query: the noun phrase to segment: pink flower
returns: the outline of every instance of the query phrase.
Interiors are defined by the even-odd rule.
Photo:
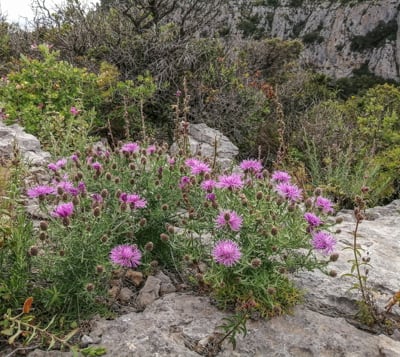
[[[314,214],[310,212],[308,212],[304,214],[304,219],[308,222],[309,226],[314,227],[316,227],[322,224],[322,220],[317,216]]]
[[[291,177],[287,172],[281,171],[274,171],[271,177],[271,180],[275,182],[286,183],[287,183],[290,181]]]
[[[215,201],[216,197],[217,196],[213,193],[208,193],[207,195],[206,193],[206,197],[205,195],[206,200],[213,201],[211,202]]]
[[[217,243],[212,251],[212,255],[215,261],[220,264],[227,266],[232,266],[237,263],[240,259],[241,255],[240,249],[236,243],[230,240],[222,240]]]
[[[333,213],[334,211],[333,207],[333,203],[328,199],[321,196],[318,196],[316,200],[315,205],[325,213]]]
[[[187,176],[183,176],[180,181],[179,186],[180,189],[184,189],[186,186],[190,184],[190,178]]]
[[[70,194],[74,196],[78,195],[79,191],[79,189],[74,187],[73,183],[69,181],[65,180],[63,181],[61,181],[56,184],[56,188],[60,188],[65,192]]]
[[[59,170],[60,168],[64,168],[67,163],[67,160],[63,158],[63,159],[58,160],[56,163],[49,163],[47,167],[51,170],[55,172]]]
[[[91,166],[94,170],[99,171],[102,169],[102,165],[98,162],[97,161],[93,163],[92,162]]]
[[[80,112],[76,107],[72,106],[70,109],[70,113],[75,116],[79,114]]]
[[[139,151],[140,148],[138,144],[134,142],[124,144],[121,148],[121,152],[126,153],[133,153]]]
[[[321,232],[316,232],[312,234],[313,237],[311,242],[315,250],[320,250],[323,254],[327,255],[333,252],[334,246],[335,248],[336,241],[330,234],[326,232],[320,231]]]
[[[52,213],[52,216],[61,218],[65,218],[70,216],[73,214],[74,206],[72,202],[67,203],[61,204],[56,207]]]
[[[241,174],[232,174],[230,175],[222,175],[218,177],[218,181],[216,187],[221,188],[235,189],[242,188],[244,184],[241,178]]]
[[[175,160],[176,162],[175,158],[171,157],[173,158],[169,158],[168,161],[169,165],[171,166],[175,165]]]
[[[140,260],[142,256],[141,251],[134,245],[120,245],[113,248],[110,253],[110,257],[111,261],[115,264],[122,265],[120,266],[131,268],[135,268],[141,264]]]
[[[155,145],[151,145],[146,149],[146,153],[149,155],[150,155],[156,152],[156,147]]]
[[[240,164],[240,168],[245,172],[250,172],[255,174],[260,172],[263,168],[262,164],[257,160],[243,160]]]
[[[290,184],[283,182],[276,186],[276,190],[278,194],[284,198],[294,202],[299,201],[302,197],[302,190],[300,189],[295,185]]]
[[[50,195],[55,193],[55,189],[52,187],[44,185],[38,185],[40,186],[36,186],[28,190],[27,193],[28,197],[33,198],[35,198],[41,196]]]
[[[205,163],[195,158],[190,158],[185,161],[185,165],[189,167],[191,170],[191,174],[196,175],[204,173],[208,173],[211,172],[211,169],[208,164]]]
[[[139,196],[138,194],[135,194],[121,193],[119,199],[121,202],[128,203],[130,204],[131,208],[137,209],[138,208],[145,208],[147,204],[147,201]]]
[[[200,186],[203,190],[210,192],[212,191],[212,190],[216,185],[216,181],[215,181],[211,179],[210,180],[206,180],[201,183]]]
[[[219,228],[223,228],[229,226],[229,228],[233,231],[239,231],[241,227],[243,222],[243,218],[240,216],[234,211],[223,211],[221,212],[220,212],[216,219],[216,227]]]

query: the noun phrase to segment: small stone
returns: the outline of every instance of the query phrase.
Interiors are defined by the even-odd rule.
[[[144,286],[140,291],[137,298],[137,304],[143,309],[154,302],[155,300],[159,298],[160,294],[160,292],[161,280],[153,276],[149,276],[146,281]]]
[[[89,344],[93,344],[93,340],[90,336],[86,335],[83,335],[81,339],[81,341],[80,345],[82,348],[86,348]]]
[[[129,288],[125,287],[123,287],[117,297],[121,302],[125,303],[129,302],[132,298],[134,294]]]

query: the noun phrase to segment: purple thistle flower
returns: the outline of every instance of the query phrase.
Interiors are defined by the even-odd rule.
[[[316,227],[322,224],[322,220],[317,216],[313,213],[309,212],[306,212],[304,215],[304,219],[308,222],[309,226],[314,227]]]
[[[185,160],[185,165],[189,167],[190,168],[192,168],[197,165],[200,161],[198,159],[194,158],[190,158]]]
[[[311,242],[314,248],[315,249],[321,251],[322,254],[327,255],[333,252],[334,246],[335,248],[336,241],[329,233],[322,231],[318,232],[316,232],[312,234],[312,238],[313,237]]]
[[[140,260],[142,256],[141,251],[134,245],[120,245],[113,248],[110,253],[110,257],[111,261],[115,264],[122,265],[120,266],[131,268],[135,268],[141,264]]]
[[[211,179],[210,180],[206,180],[201,183],[200,186],[203,190],[210,192],[212,191],[212,190],[216,185],[216,181],[215,181]]]
[[[219,228],[223,228],[227,226],[229,226],[232,231],[239,231],[241,227],[243,222],[243,218],[240,216],[234,211],[221,211],[217,217],[216,220],[216,227]]]
[[[295,185],[290,184],[288,183],[282,182],[276,186],[276,190],[279,195],[286,199],[290,200],[294,202],[300,200],[302,197],[302,190],[300,189]]]
[[[334,211],[333,207],[333,203],[328,199],[321,196],[318,196],[316,199],[315,205],[325,213],[333,213]]]
[[[287,172],[283,171],[274,171],[271,177],[271,180],[275,182],[286,183],[287,183],[290,181],[291,177]]]
[[[76,163],[76,161],[77,163],[79,159],[77,154],[72,154],[70,157],[70,159]]]
[[[60,181],[60,182],[56,184],[56,188],[62,188],[63,191],[75,196],[79,194],[79,189],[74,187],[73,183],[69,181],[65,180],[66,181]]]
[[[191,174],[194,175],[198,175],[211,172],[211,169],[208,164],[204,163],[205,162],[198,161],[197,164],[192,167],[191,168]]]
[[[134,142],[124,144],[121,148],[121,152],[125,153],[133,153],[139,151],[140,148],[138,144]]]
[[[237,263],[240,259],[241,255],[240,249],[236,243],[230,240],[222,240],[217,243],[212,251],[212,255],[215,261],[220,264],[227,266],[232,266]]]
[[[155,153],[156,151],[156,147],[155,145],[151,145],[146,149],[146,153],[149,155],[151,155]]]
[[[79,114],[80,112],[76,107],[72,106],[70,109],[70,113],[75,116]]]
[[[221,188],[235,189],[242,188],[244,184],[243,182],[240,174],[232,174],[230,175],[222,175],[218,177],[218,181],[216,187]]]
[[[98,162],[97,161],[93,163],[92,162],[91,166],[94,170],[99,171],[102,169],[102,165]]]
[[[173,158],[169,158],[168,161],[169,165],[171,166],[175,165],[175,160],[176,162],[175,158],[171,157]]]
[[[74,206],[72,202],[68,202],[68,203],[61,204],[57,206],[54,210],[51,215],[55,217],[61,218],[65,218],[70,216],[73,214]]]
[[[132,209],[133,208],[135,209],[140,208],[145,208],[147,204],[147,201],[139,196],[138,194],[134,194],[122,193],[121,194],[119,197],[120,202],[129,203]]]
[[[82,181],[79,182],[77,187],[80,193],[82,193],[86,192],[86,186],[84,182]]]
[[[190,184],[190,178],[187,176],[183,176],[180,181],[179,186],[180,189],[184,189],[186,186]]]
[[[38,196],[50,195],[55,193],[55,189],[52,187],[44,185],[38,185],[40,186],[36,186],[28,190],[27,193],[28,197],[33,198],[40,197]]]
[[[63,159],[58,160],[56,163],[49,163],[47,167],[51,170],[55,172],[59,170],[60,168],[64,168],[67,162],[67,160],[63,158]]]
[[[263,168],[262,164],[257,160],[243,160],[240,164],[240,168],[245,172],[250,172],[255,174],[260,172]]]
[[[102,198],[101,194],[97,193],[95,193],[91,195],[92,200],[95,202],[102,203],[103,201],[103,196]]]
[[[206,197],[205,195],[206,200],[213,201],[211,202],[215,201],[216,197],[217,196],[213,193],[208,193],[207,195],[206,193]]]

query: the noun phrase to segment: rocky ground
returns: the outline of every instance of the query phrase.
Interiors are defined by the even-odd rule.
[[[104,346],[109,357],[139,356],[144,357],[180,357],[204,355],[229,356],[268,356],[319,357],[338,356],[351,357],[400,356],[400,307],[396,304],[386,317],[391,319],[392,325],[369,327],[363,324],[356,318],[357,302],[360,298],[358,291],[349,289],[355,281],[342,275],[349,272],[352,264],[347,261],[353,258],[352,250],[343,249],[351,245],[355,226],[352,211],[345,210],[338,213],[344,220],[335,227],[341,231],[337,234],[339,259],[330,266],[338,274],[334,278],[317,271],[297,273],[293,278],[297,285],[305,291],[305,301],[296,307],[291,315],[280,316],[269,320],[249,320],[247,337],[238,336],[236,350],[226,341],[220,350],[213,348],[212,339],[218,336],[218,327],[230,313],[218,310],[208,297],[185,291],[179,291],[169,276],[160,272],[155,276],[149,277],[140,290],[134,287],[143,285],[141,276],[133,274],[130,278],[132,288],[123,288],[125,311],[120,309],[121,315],[113,320],[93,319],[80,339],[82,346]],[[385,315],[385,306],[394,293],[400,290],[400,208],[400,199],[386,206],[372,208],[367,211],[367,219],[361,223],[358,234],[358,242],[364,250],[364,256],[370,258],[371,267],[368,276],[368,281],[379,314]],[[35,138],[24,133],[17,128],[8,129],[0,126],[0,153],[4,156],[6,151],[11,152],[13,138],[21,134],[20,146],[27,160],[35,160],[40,165],[32,171],[39,181],[42,173],[40,163],[48,158],[48,154],[40,152],[40,145]],[[33,350],[28,357],[72,356],[69,352]],[[8,356],[15,354],[10,350]]]

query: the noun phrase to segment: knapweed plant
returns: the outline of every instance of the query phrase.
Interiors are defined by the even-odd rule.
[[[65,313],[74,318],[83,318],[109,305],[109,283],[116,270],[139,269],[145,276],[153,273],[155,269],[165,269],[210,293],[221,308],[235,308],[251,303],[252,308],[264,317],[284,313],[300,300],[301,293],[290,280],[290,274],[300,269],[324,269],[334,248],[335,239],[330,235],[326,217],[333,212],[332,203],[317,192],[314,196],[306,198],[306,194],[293,183],[289,174],[283,171],[267,172],[258,160],[244,160],[233,170],[221,172],[211,168],[210,162],[202,157],[181,155],[171,156],[166,145],[130,142],[118,146],[114,151],[97,146],[58,160],[48,166],[52,178],[48,184],[29,187],[26,195],[36,201],[45,216],[37,230],[37,249],[32,264],[36,289],[32,295],[46,313]]]

